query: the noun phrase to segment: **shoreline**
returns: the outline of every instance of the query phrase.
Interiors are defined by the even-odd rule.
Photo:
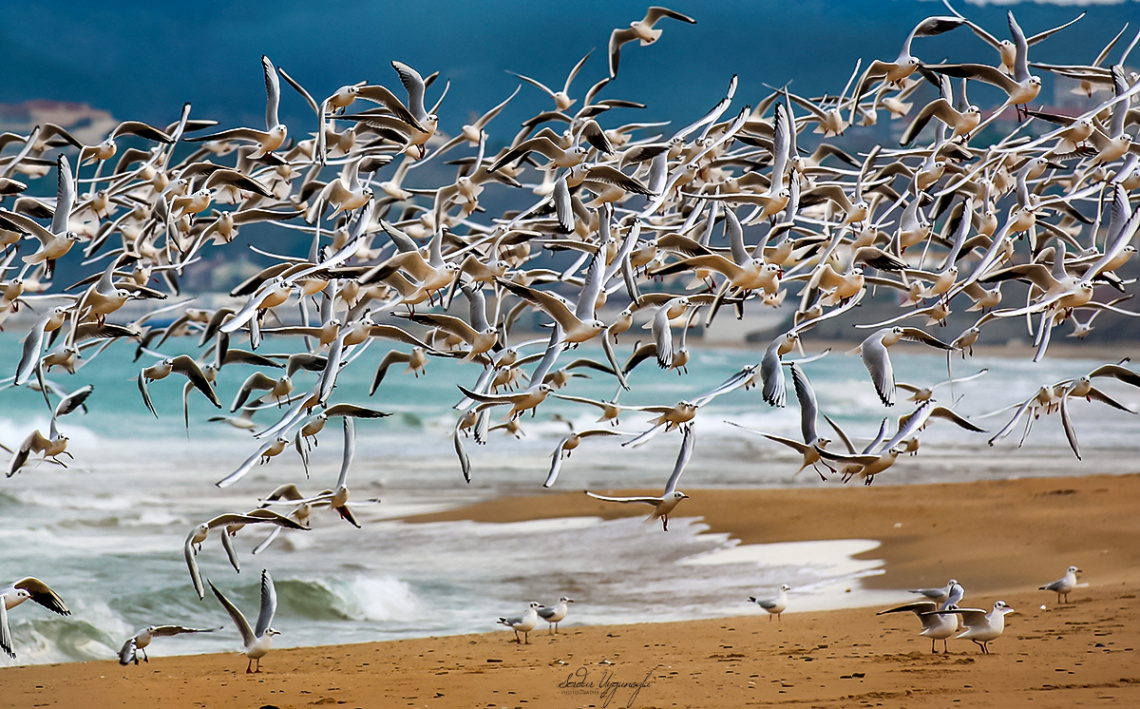
[[[530,645],[516,646],[507,629],[479,634],[273,650],[263,661],[264,673],[246,677],[243,657],[234,653],[167,657],[177,640],[154,643],[151,662],[124,668],[113,661],[15,667],[1,670],[10,706],[76,706],[97,697],[100,706],[134,706],[141,702],[171,707],[439,706],[605,706],[603,690],[610,693],[609,706],[681,706],[732,707],[774,704],[844,707],[865,703],[908,707],[945,706],[948,692],[971,706],[1066,706],[1140,702],[1140,667],[1134,650],[1140,642],[1140,606],[1133,591],[1140,582],[1140,550],[1134,542],[1140,529],[1140,474],[857,488],[692,490],[677,516],[702,516],[710,532],[728,533],[745,544],[817,539],[876,538],[881,545],[866,555],[884,561],[884,574],[863,579],[866,587],[884,589],[941,586],[952,575],[966,586],[966,605],[987,608],[999,597],[1018,609],[987,657],[965,640],[950,640],[950,656],[932,655],[911,614],[877,617],[868,609],[796,612],[794,588],[787,616],[777,623],[746,603],[738,616],[707,620],[627,625],[577,625],[590,614],[588,602],[576,604],[558,636],[536,627]],[[607,506],[576,492],[491,500],[440,513],[403,518],[409,523],[462,519],[499,523],[573,515],[612,517],[639,514],[625,506]],[[1069,604],[1057,606],[1055,596],[1036,587],[1057,577],[1069,563],[1080,565],[1090,586],[1076,589]],[[567,681],[592,682],[594,686],[558,686]],[[659,527],[646,526],[645,534],[663,534]],[[899,590],[899,603],[911,597]]]
[[[1028,478],[950,483],[780,488],[723,488],[691,490],[673,517],[700,517],[710,533],[724,533],[746,544],[874,538],[880,546],[855,558],[880,558],[886,561],[883,574],[862,579],[865,586],[877,589],[894,589],[917,585],[945,585],[938,567],[969,564],[980,557],[988,568],[1002,545],[980,550],[963,543],[993,522],[1001,522],[1005,544],[1016,545],[1023,557],[991,569],[981,569],[970,588],[993,593],[1017,589],[1015,570],[1024,567],[1025,559],[1037,553],[1097,553],[1113,539],[1105,529],[1081,530],[1083,535],[1066,535],[1078,525],[1070,519],[1076,496],[1087,496],[1079,505],[1097,507],[1102,524],[1130,525],[1128,517],[1140,508],[1140,474]],[[466,520],[497,523],[580,516],[611,518],[645,516],[639,507],[608,504],[576,492],[491,499],[451,510],[401,518],[410,523]],[[611,491],[618,495],[658,494],[648,488]],[[1140,569],[1140,550],[1119,549]],[[1034,504],[1017,507],[1012,500],[1020,493],[1030,496]],[[1037,528],[1051,526],[1057,518],[1057,534],[1040,534]],[[1002,520],[991,520],[994,505],[1000,505]],[[924,556],[923,551],[935,547],[937,556]],[[838,524],[828,518],[845,516],[845,524]]]

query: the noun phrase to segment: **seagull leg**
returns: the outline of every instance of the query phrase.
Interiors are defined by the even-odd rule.
[[[149,664],[149,659],[148,655],[144,649],[140,649],[139,652],[143,653],[143,658],[146,663]],[[137,666],[138,662],[137,657],[137,652],[136,655],[135,663]]]
[[[252,665],[253,661],[252,658],[248,660],[246,673],[248,674],[252,673]]]

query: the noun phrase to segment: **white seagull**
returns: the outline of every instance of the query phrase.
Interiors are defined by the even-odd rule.
[[[1063,577],[1040,587],[1039,590],[1048,590],[1058,593],[1058,603],[1060,603],[1064,595],[1064,602],[1068,604],[1068,595],[1078,586],[1077,581],[1076,574],[1082,571],[1075,566],[1070,566]]]
[[[529,631],[533,630],[538,621],[538,616],[537,609],[541,607],[541,604],[537,602],[531,602],[522,616],[509,618],[499,618],[498,623],[504,625],[513,629],[515,633],[516,643],[522,644],[517,633],[523,632],[527,644],[529,644]]]
[[[934,611],[938,614],[958,614],[968,630],[961,634],[956,637],[969,639],[979,646],[983,654],[990,654],[988,648],[988,642],[1000,637],[1004,630],[1004,615],[1016,611],[1002,600],[995,602],[992,612],[987,614],[984,610],[976,609],[950,609]]]
[[[695,443],[695,434],[693,426],[689,425],[684,428],[684,439],[673,472],[668,480],[664,490],[660,496],[618,497],[605,496],[586,491],[587,495],[599,500],[622,503],[637,503],[653,505],[654,509],[649,519],[661,518],[663,527],[663,531],[667,531],[668,516],[682,499],[687,499],[688,495],[676,489],[677,483],[692,453]]]
[[[932,639],[932,653],[937,653],[935,645],[937,639],[944,640],[944,653],[948,654],[947,640],[957,632],[958,628],[957,618],[951,615],[938,613],[939,605],[932,601],[920,601],[879,612],[875,615],[909,611],[914,613],[922,623],[923,629],[920,635]]]
[[[133,663],[139,665],[137,653],[142,652],[144,661],[149,662],[148,656],[144,649],[148,646],[155,637],[164,637],[182,634],[212,632],[222,628],[190,628],[174,625],[164,625],[162,626],[149,626],[139,631],[126,640],[119,653],[120,664],[125,666]]]
[[[763,598],[749,597],[749,601],[755,603],[765,610],[769,615],[769,621],[771,622],[773,616],[782,621],[782,613],[787,607],[788,602],[787,597],[787,592],[791,588],[785,584],[780,587],[778,594],[772,598]]]
[[[271,648],[272,637],[281,633],[270,627],[277,607],[277,596],[273,582],[267,570],[263,570],[261,580],[261,597],[260,610],[256,628],[251,628],[241,611],[220,592],[212,583],[208,582],[215,595],[229,614],[242,636],[244,647],[244,654],[249,658],[246,673],[260,672],[260,658],[267,654]],[[257,669],[252,669],[253,660],[257,660]]]
[[[11,657],[16,657],[12,645],[12,639],[7,615],[7,611],[30,599],[50,610],[64,616],[70,615],[70,611],[60,597],[49,587],[43,582],[33,577],[26,577],[17,581],[0,591],[0,647]]]
[[[568,608],[567,604],[575,601],[567,597],[563,596],[559,600],[557,604],[553,606],[543,606],[537,609],[537,613],[540,618],[547,621],[551,632],[557,633],[558,623],[566,617],[568,613]]]

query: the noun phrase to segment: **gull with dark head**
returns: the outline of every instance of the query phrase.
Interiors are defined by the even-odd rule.
[[[7,612],[28,600],[32,600],[51,611],[64,616],[70,615],[70,611],[62,600],[47,584],[33,577],[26,577],[0,590],[0,646],[10,657],[15,658],[12,639]]]

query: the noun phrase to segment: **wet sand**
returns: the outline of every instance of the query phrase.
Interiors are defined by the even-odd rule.
[[[574,608],[560,634],[550,635],[543,626],[531,632],[530,645],[516,646],[511,632],[272,651],[264,660],[262,674],[245,675],[246,658],[233,654],[165,658],[158,642],[151,663],[123,668],[114,661],[11,668],[2,671],[2,706],[346,707],[739,707],[743,706],[1052,707],[1140,705],[1140,606],[1136,594],[1140,571],[1140,474],[906,486],[839,487],[786,490],[690,490],[676,516],[701,516],[714,532],[726,532],[746,543],[857,538],[879,539],[883,544],[867,555],[884,561],[885,574],[864,580],[866,586],[888,589],[943,585],[953,575],[967,588],[966,604],[987,609],[1000,597],[1018,610],[986,657],[966,640],[950,640],[950,656],[934,655],[910,613],[876,617],[870,608],[796,614],[794,591],[782,622],[774,622],[754,607],[744,606],[739,617],[694,622],[585,627],[573,622],[589,613],[587,603]],[[572,515],[614,516],[639,513],[626,506],[606,505],[576,492],[493,500],[409,521],[464,519],[494,522]],[[1066,605],[1036,586],[1059,577],[1068,564],[1079,565],[1089,586],[1075,590]],[[659,527],[646,526],[646,534],[663,534]]]

